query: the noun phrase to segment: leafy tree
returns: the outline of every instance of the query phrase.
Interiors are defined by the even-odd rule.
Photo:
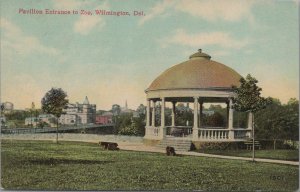
[[[120,105],[116,104],[113,104],[112,107],[111,112],[112,110],[113,115],[116,116],[120,115],[121,111],[121,109]]]
[[[183,113],[185,110],[186,112],[186,106],[184,106],[184,103],[178,103],[176,107],[176,110],[177,108],[178,112]]]
[[[134,118],[131,118],[131,123],[129,125],[122,127],[121,128],[118,133],[122,135],[131,135],[129,136],[137,135],[139,134],[139,130],[137,124],[136,126],[136,122],[132,119]]]
[[[249,74],[246,77],[246,79],[242,78],[240,79],[240,83],[241,83],[240,87],[233,86],[233,90],[236,94],[238,96],[233,99],[234,103],[233,108],[238,111],[246,112],[250,112],[254,113],[264,108],[269,104],[272,102],[271,98],[267,98],[261,97],[261,93],[262,89],[256,85],[259,82]]]
[[[286,134],[288,140],[289,139],[294,141],[298,141],[299,139],[299,101],[294,98],[293,98],[288,101],[287,105],[284,106],[285,110],[285,116],[287,119],[288,120],[286,126],[287,136]]]
[[[58,120],[61,115],[62,113],[63,115],[63,110],[66,106],[68,103],[68,99],[66,99],[67,95],[67,93],[60,88],[52,88],[52,89],[48,91],[42,99],[41,101],[42,107],[42,109],[45,113],[52,114],[57,118],[56,134],[57,133],[56,141],[58,144]]]
[[[225,122],[223,116],[218,112],[214,112],[214,114],[208,116],[203,114],[203,122],[204,126],[221,127],[225,126]]]
[[[144,120],[146,119],[140,117],[138,118],[133,118],[133,122],[137,128],[137,135],[139,135],[144,136],[145,134],[145,128],[146,124]]]
[[[131,135],[144,135],[145,131],[145,115],[139,115],[139,117],[133,117],[133,113],[121,113],[116,119],[116,123],[115,127],[114,134]]]
[[[256,134],[258,139],[272,139],[273,141],[273,147],[275,150],[276,146],[276,142],[278,139],[282,139],[285,137],[284,134],[284,129],[283,131],[284,126],[283,124],[284,120],[282,118],[284,115],[284,110],[280,102],[277,101],[273,99],[273,101],[270,105],[258,112],[257,111],[256,124],[259,129],[257,129],[257,133]]]
[[[237,97],[233,98],[233,108],[238,111],[245,112],[249,112],[253,114],[253,120],[252,118],[253,126],[254,126],[254,119],[255,113],[266,107],[267,105],[271,103],[271,99],[267,98],[261,97],[261,93],[262,89],[261,88],[257,86],[258,81],[253,77],[249,74],[245,78],[241,78],[240,81],[240,85],[239,87],[233,86],[233,90]],[[253,136],[252,134],[253,140],[253,155],[252,157],[254,162],[254,154],[255,156],[254,147],[254,127],[253,128]]]
[[[158,126],[161,124],[161,105],[159,101],[157,105],[155,105],[155,125]]]
[[[5,107],[3,103],[1,103],[0,105],[1,115],[5,109]]]
[[[172,123],[172,109],[168,107],[166,107],[165,110],[165,124],[167,125],[171,125]]]
[[[299,140],[299,104],[297,100],[293,99],[290,100],[287,105],[282,105],[280,101],[272,98],[273,102],[268,106],[264,109],[258,112],[256,116],[256,124],[259,128],[257,131],[257,137],[263,139],[269,139],[273,140],[273,149],[276,149],[276,144],[278,140],[288,140],[295,141]]]
[[[121,129],[130,125],[131,123],[132,113],[123,113],[119,115],[114,117],[115,119],[115,123],[114,134],[118,134]]]
[[[20,120],[24,121],[25,118],[30,117],[31,117],[31,115],[29,111],[13,111],[9,113],[8,113],[5,115],[8,121],[9,120]]]
[[[288,105],[292,106],[296,106],[299,105],[299,101],[295,98],[290,98],[287,104]]]
[[[246,128],[248,125],[248,114],[246,112],[234,111],[233,114],[234,114],[233,117],[234,115],[233,122],[233,126],[239,128]]]
[[[120,105],[116,104],[113,104],[112,107],[111,111],[113,114],[113,123],[115,124],[114,127],[114,131],[112,132],[116,133],[118,132],[119,126],[118,127],[119,123],[118,121],[119,117],[120,113],[121,113],[121,109]]]
[[[178,126],[186,126],[188,120],[190,126],[192,125],[193,121],[193,114],[192,110],[188,110],[187,108],[180,104],[179,103],[176,107],[175,114],[176,112],[175,124]]]
[[[40,121],[37,123],[37,127],[43,128],[46,127],[50,127],[50,124],[47,123],[43,121]]]
[[[137,109],[136,111],[139,115],[140,116],[145,116],[146,112],[146,107],[142,104],[140,104]]]
[[[215,113],[211,115],[205,115],[205,113],[202,114],[202,123],[200,123],[204,126],[211,126],[216,127],[214,126],[221,127],[226,126],[227,120],[227,109],[222,107],[221,105],[217,104],[218,105],[212,104],[211,104],[208,109],[209,111],[213,111]]]

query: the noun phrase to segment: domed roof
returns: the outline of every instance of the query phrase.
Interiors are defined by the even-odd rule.
[[[198,52],[190,56],[190,60],[184,62],[176,65],[170,68],[165,71],[153,81],[149,87],[146,91],[162,90],[169,89],[230,89],[233,85],[238,86],[241,75],[229,67],[225,66],[225,65],[212,60],[210,60],[211,56],[207,54],[203,53],[200,48]]]

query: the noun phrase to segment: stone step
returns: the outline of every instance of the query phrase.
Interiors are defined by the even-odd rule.
[[[163,140],[159,143],[191,143],[191,141],[181,140]]]
[[[173,140],[165,139],[161,141],[157,146],[158,148],[165,149],[167,146],[174,147],[175,151],[189,151],[191,147],[192,142],[191,141],[183,140]]]

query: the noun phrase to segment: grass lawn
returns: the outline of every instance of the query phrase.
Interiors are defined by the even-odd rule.
[[[255,150],[255,157],[258,158],[276,159],[280,160],[299,161],[299,151],[297,150]],[[247,157],[252,157],[252,150],[205,150],[204,153],[222,155],[232,156]]]
[[[295,166],[265,163],[254,163],[246,161],[189,156],[177,156],[173,157],[158,153],[135,152],[123,151],[107,151],[100,149],[97,144],[73,142],[63,142],[56,144],[49,141],[26,141],[2,140],[1,153],[1,184],[4,189],[17,190],[17,189],[28,190],[118,190],[122,189],[127,190],[180,190],[231,191],[259,190],[278,191],[295,191],[298,187],[298,167]]]

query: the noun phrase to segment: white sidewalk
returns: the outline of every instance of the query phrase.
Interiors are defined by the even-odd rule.
[[[138,143],[127,143],[123,142],[125,143],[118,143],[121,150],[137,151],[150,152],[165,153],[166,151],[162,149],[152,146],[148,146]],[[252,158],[242,157],[230,156],[218,155],[201,153],[189,151],[190,152],[176,151],[177,154],[184,155],[196,156],[207,157],[219,158],[228,159],[239,160],[252,161]],[[260,162],[270,163],[274,163],[290,165],[294,165],[299,166],[299,162],[293,161],[278,160],[270,159],[255,158],[255,161]]]

